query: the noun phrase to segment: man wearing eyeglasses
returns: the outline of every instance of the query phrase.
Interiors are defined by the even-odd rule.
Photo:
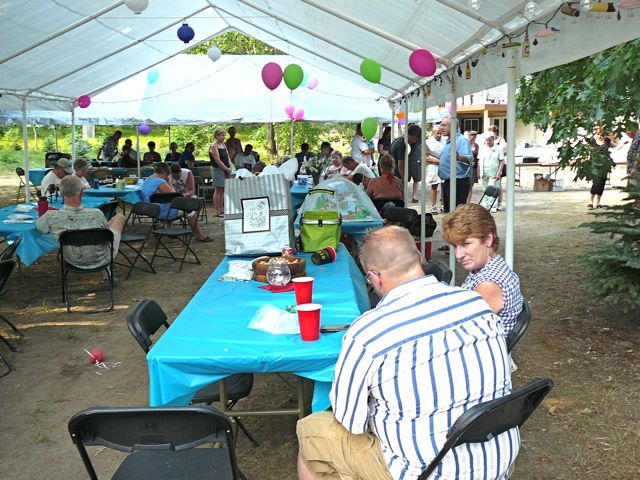
[[[416,480],[444,444],[447,432],[459,416],[471,406],[506,395],[511,391],[509,364],[502,326],[485,301],[475,292],[440,283],[431,275],[425,276],[413,238],[405,228],[391,226],[374,231],[367,236],[360,252],[360,259],[368,281],[382,298],[378,305],[355,320],[345,334],[335,373],[331,396],[332,412],[319,412],[299,421],[297,430],[300,447],[298,466],[299,480],[321,479]],[[466,444],[446,454],[438,470],[438,478],[468,479],[473,478],[502,479],[518,453],[520,440],[518,430],[513,428],[487,442]]]

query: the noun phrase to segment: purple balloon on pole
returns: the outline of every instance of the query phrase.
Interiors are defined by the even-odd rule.
[[[296,109],[294,113],[293,118],[295,121],[299,121],[303,119],[304,115],[304,110],[301,108],[297,109]]]
[[[278,64],[274,62],[270,62],[265,65],[262,70],[262,79],[266,87],[273,91],[275,89],[279,86],[282,80],[283,76],[283,72],[281,68]]]
[[[425,77],[433,76],[436,71],[436,60],[431,52],[425,49],[417,49],[410,55],[409,62],[410,67],[415,74]]]
[[[145,136],[149,134],[151,130],[151,127],[147,124],[142,124],[138,126],[138,131],[140,134]]]
[[[84,109],[85,108],[89,107],[91,103],[91,98],[87,95],[82,95],[77,99],[77,103],[79,107]]]

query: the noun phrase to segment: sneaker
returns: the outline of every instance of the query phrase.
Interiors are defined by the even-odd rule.
[[[512,374],[518,370],[518,366],[517,365],[513,360],[510,354],[509,357],[510,370]]]
[[[498,204],[498,206],[496,208],[497,211],[501,211],[503,210],[503,206],[502,204]]]
[[[593,208],[594,208],[592,204],[588,204],[587,206],[588,210],[593,210]]]
[[[440,212],[443,213],[444,213],[445,209],[444,211],[444,207],[442,204],[440,207]]]
[[[438,208],[435,206],[433,206],[431,210],[431,213],[434,214],[438,214],[439,212]]]
[[[494,208],[491,208],[490,213],[496,213],[498,211],[496,207],[492,207]]]
[[[418,202],[420,201],[416,198],[414,198],[410,201],[414,204],[420,203]]]

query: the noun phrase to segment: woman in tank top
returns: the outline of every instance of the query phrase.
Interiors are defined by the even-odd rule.
[[[214,214],[219,217],[223,217],[224,211],[224,188],[225,180],[231,176],[232,169],[230,165],[229,154],[224,141],[226,134],[225,130],[221,128],[217,128],[214,133],[215,142],[211,146],[209,152],[214,190],[213,201]]]

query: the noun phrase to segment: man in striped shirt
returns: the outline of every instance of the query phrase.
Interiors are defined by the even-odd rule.
[[[336,369],[331,396],[333,413],[321,411],[298,422],[299,451],[298,472],[300,479],[318,479],[416,480],[446,441],[446,433],[460,415],[473,405],[507,395],[512,390],[507,351],[501,324],[479,294],[440,283],[431,275],[425,277],[414,241],[406,229],[391,226],[377,230],[368,235],[360,252],[360,258],[370,283],[382,299],[375,308],[356,319],[346,333]],[[430,479],[503,479],[518,453],[520,440],[518,429],[512,429],[486,442],[458,446],[448,454]]]

